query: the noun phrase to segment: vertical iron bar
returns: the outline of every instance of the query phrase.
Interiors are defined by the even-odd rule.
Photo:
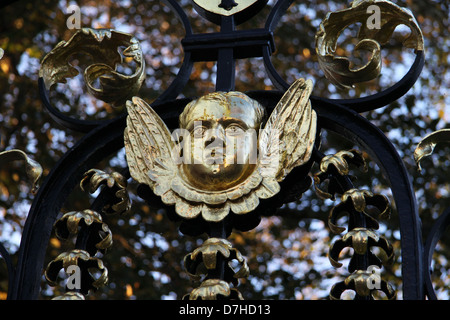
[[[208,275],[208,278],[224,280],[225,276],[225,264],[226,262],[224,258],[220,253],[219,255],[218,253],[216,262],[217,262],[215,270],[211,270]],[[209,233],[209,237],[213,238],[219,238],[226,239],[227,237],[226,229],[224,220],[221,221],[217,223],[210,223]]]
[[[218,50],[217,68],[216,91],[222,91],[227,92],[235,90],[235,69],[234,50],[231,46],[230,48],[222,48]],[[222,16],[221,19],[221,33],[232,33],[235,29],[235,24],[233,16]]]

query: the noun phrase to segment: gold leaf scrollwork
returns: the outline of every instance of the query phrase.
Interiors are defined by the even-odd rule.
[[[28,177],[32,182],[32,188],[31,192],[36,193],[38,186],[38,182],[42,175],[43,171],[42,167],[39,163],[32,159],[24,152],[20,150],[15,149],[0,152],[0,167],[6,163],[13,161],[20,160],[24,160],[26,163],[26,173]]]
[[[364,173],[367,169],[366,163],[360,151],[353,149],[348,151],[343,150],[332,155],[328,155],[323,158],[320,163],[320,171],[314,175],[314,181],[316,193],[321,199],[335,199],[335,193],[339,193],[339,186],[336,180],[333,176],[334,172],[342,176],[349,174],[350,169],[350,165],[359,167]],[[324,189],[321,185],[328,180],[328,184]]]
[[[95,257],[91,257],[87,251],[76,249],[67,252],[61,253],[58,257],[49,263],[45,271],[45,277],[48,283],[53,286],[59,285],[57,281],[60,270],[63,269],[68,272],[68,267],[74,265],[79,267],[81,272],[81,285],[80,292],[83,294],[87,294],[91,290],[96,290],[107,283],[108,279],[108,272],[102,261]],[[100,276],[95,276],[91,273],[93,269],[100,272]]]
[[[394,251],[392,246],[384,237],[377,235],[374,231],[364,228],[355,228],[349,232],[342,238],[333,243],[330,249],[329,255],[329,259],[332,265],[337,268],[341,267],[343,265],[338,261],[340,252],[346,247],[353,248],[356,254],[361,255],[368,253],[371,265],[380,265],[380,260],[385,265],[391,264],[394,258]],[[374,246],[379,247],[382,252],[378,257],[371,253],[368,249]],[[353,270],[353,256],[348,269]]]
[[[367,285],[373,280],[374,275],[372,272],[365,270],[358,270],[348,276],[345,280],[334,284],[330,292],[330,296],[331,300],[339,300],[343,292],[347,290],[352,290],[356,292],[359,296],[366,297],[370,296],[374,290],[379,290],[383,292],[389,300],[393,300],[397,297],[395,291],[390,284],[385,281],[380,279],[378,275],[378,279],[379,287],[371,289],[371,285]]]
[[[84,72],[84,77],[88,90],[94,97],[114,106],[119,106],[124,105],[125,101],[135,95],[139,90],[145,78],[145,62],[139,42],[131,35],[113,30],[109,29],[99,29],[83,28],[72,36],[70,40],[60,42],[51,52],[46,55],[42,61],[39,76],[44,79],[45,87],[49,90],[55,83],[65,83],[67,78],[75,77],[78,73],[78,70],[70,64],[69,60],[72,55],[81,53],[86,54],[92,57],[93,63],[86,68]],[[116,65],[123,62],[122,56],[118,50],[122,46],[127,48],[123,51],[124,60],[131,59],[136,63],[136,71],[131,75],[127,75],[120,73],[116,70]],[[100,83],[100,88],[96,88],[94,83],[98,78]]]
[[[419,143],[416,148],[414,152],[414,158],[417,164],[420,172],[422,169],[421,164],[421,160],[425,157],[430,156],[433,152],[435,148],[438,143],[450,142],[450,129],[442,129],[431,133],[423,138]]]
[[[184,296],[182,300],[217,300],[221,299],[234,300],[244,300],[241,294],[236,288],[230,288],[229,284],[225,281],[217,279],[208,279],[203,282],[199,287],[194,289],[191,293]]]
[[[202,266],[208,270],[213,270],[216,268],[219,253],[224,258],[227,263],[225,271],[225,280],[230,281],[237,286],[238,282],[237,278],[246,278],[249,274],[249,269],[246,260],[239,251],[233,248],[230,242],[224,239],[216,238],[208,238],[201,246],[185,257],[184,261],[185,267],[189,274],[194,279],[199,279],[199,270]],[[229,264],[232,260],[236,260],[240,267],[238,271],[235,271]]]
[[[381,194],[374,194],[368,190],[350,189],[343,194],[341,198],[341,203],[332,208],[329,215],[328,224],[330,228],[334,233],[338,234],[344,231],[346,229],[337,225],[337,221],[342,214],[354,211],[364,214],[368,228],[378,229],[379,225],[376,219],[375,219],[367,213],[367,207],[370,206],[378,210],[378,218],[385,219],[389,219],[391,210],[389,201],[387,197]]]
[[[387,0],[354,0],[350,8],[329,13],[320,25],[319,29],[316,34],[315,44],[319,63],[326,77],[335,85],[340,88],[351,88],[355,83],[367,81],[374,79],[380,74],[381,68],[381,46],[389,41],[396,27],[401,24],[406,25],[411,31],[410,35],[403,41],[403,45],[408,48],[412,48],[416,50],[424,50],[424,45],[423,36],[416,20],[410,10],[401,7]],[[371,52],[371,56],[366,64],[360,67],[353,67],[348,58],[335,55],[338,39],[344,29],[355,23],[361,23],[358,35],[359,41],[355,47],[355,50],[367,50]],[[379,26],[369,26],[368,21],[372,14],[371,6],[376,6],[379,10]]]
[[[70,235],[78,234],[79,226],[84,225],[88,227],[89,237],[86,246],[86,251],[93,255],[98,251],[104,253],[107,248],[111,247],[112,243],[112,234],[108,226],[102,222],[102,218],[100,214],[92,210],[87,209],[82,211],[73,211],[65,214],[55,223],[54,228],[56,236],[63,240],[67,240]]]
[[[128,193],[126,189],[127,185],[127,181],[120,173],[116,172],[109,174],[103,171],[96,169],[91,169],[85,173],[80,183],[80,188],[84,191],[88,192],[93,193],[99,188],[104,185],[113,190],[116,199],[113,204],[108,204],[103,208],[103,212],[109,214],[115,213],[122,214],[126,213],[130,208],[131,204],[130,199]]]
[[[51,300],[85,300],[85,297],[81,293],[72,291],[68,291],[70,292],[67,292],[62,295],[56,297]]]

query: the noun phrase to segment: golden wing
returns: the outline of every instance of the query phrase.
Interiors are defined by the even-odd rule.
[[[128,110],[127,125],[124,134],[124,141],[126,153],[126,157],[132,178],[139,182],[150,186],[156,195],[161,196],[170,191],[173,178],[176,174],[177,168],[172,157],[172,153],[175,146],[171,138],[170,132],[166,125],[156,112],[143,100],[137,97],[133,97],[131,101],[127,101],[126,105]]]
[[[273,111],[260,135],[259,146],[260,156],[259,168],[263,177],[274,178],[277,182],[282,181],[289,172],[295,167],[304,164],[310,159],[316,135],[317,119],[316,112],[312,110],[309,98],[311,93],[313,84],[310,80],[305,80],[301,78],[295,81],[283,96]]]

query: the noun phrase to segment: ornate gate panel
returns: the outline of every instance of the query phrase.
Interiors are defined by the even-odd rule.
[[[346,9],[329,13],[319,26],[316,35],[316,52],[321,68],[329,81],[340,88],[376,78],[380,74],[382,62],[381,48],[390,38],[397,25],[406,25],[412,33],[404,42],[405,47],[414,49],[416,58],[405,76],[392,87],[364,98],[336,99],[314,96],[312,82],[301,78],[289,84],[278,72],[270,59],[275,50],[274,31],[294,1],[280,0],[272,7],[264,28],[244,30],[235,27],[258,13],[267,4],[265,0],[231,1],[192,1],[201,16],[219,26],[220,32],[194,34],[189,19],[177,0],[165,0],[166,4],[176,13],[185,30],[183,63],[172,83],[151,105],[137,95],[145,77],[145,55],[137,39],[131,35],[113,30],[82,28],[69,41],[59,43],[41,62],[39,89],[43,104],[55,121],[65,127],[86,134],[60,160],[39,187],[26,222],[16,264],[12,262],[6,249],[0,245],[0,252],[8,267],[9,275],[8,299],[37,299],[43,270],[47,281],[54,286],[62,268],[72,280],[61,299],[80,299],[108,282],[108,269],[98,256],[112,246],[112,234],[104,218],[108,214],[123,214],[131,206],[126,182],[132,180],[139,182],[138,196],[149,203],[157,203],[171,211],[181,224],[180,231],[187,235],[208,234],[208,240],[184,258],[184,266],[191,277],[202,282],[198,287],[185,295],[183,299],[245,299],[238,289],[239,280],[252,272],[245,258],[228,239],[233,230],[247,231],[257,227],[261,216],[270,216],[284,204],[298,200],[306,190],[313,188],[321,199],[341,199],[330,212],[328,223],[331,232],[343,235],[330,245],[329,260],[334,267],[341,267],[340,252],[346,248],[353,249],[346,279],[330,287],[330,298],[339,299],[345,290],[354,290],[356,299],[371,299],[374,292],[380,289],[388,299],[396,299],[396,290],[376,271],[394,260],[394,248],[379,231],[379,220],[390,218],[391,204],[386,196],[359,188],[350,175],[350,168],[363,171],[367,168],[365,153],[380,167],[391,188],[401,233],[401,261],[404,299],[436,299],[430,277],[431,254],[449,222],[448,209],[437,222],[428,241],[424,246],[417,202],[407,170],[396,149],[384,133],[360,113],[386,106],[403,96],[416,82],[424,64],[424,47],[422,33],[412,13],[386,0],[356,0]],[[80,120],[66,116],[53,106],[48,94],[53,85],[77,74],[68,61],[71,54],[91,55],[93,62],[85,71],[84,76],[89,94],[113,106],[126,106],[127,112],[111,120],[99,121]],[[235,92],[235,60],[261,57],[271,81],[278,91]],[[189,79],[195,62],[217,61],[216,91],[197,98],[179,98]],[[353,67],[347,58],[336,55],[337,40],[344,29],[354,23],[361,23],[355,50],[370,51],[370,58],[362,67]],[[60,214],[60,209],[76,186],[89,193],[99,193],[91,208]],[[61,240],[76,236],[73,249],[54,258],[48,266],[43,265],[52,229]],[[326,132],[335,133],[359,147],[326,155],[321,148],[321,135]],[[108,173],[93,168],[98,162],[124,148],[128,166],[123,172]],[[416,161],[431,153],[437,142],[449,139],[449,130],[443,130],[424,139],[417,149]],[[34,178],[39,177],[39,166],[19,150],[0,153],[1,161],[26,159]],[[123,75],[115,67],[124,57],[136,65],[133,75]],[[349,225],[341,226],[339,218],[345,215]],[[314,164],[318,164],[319,172],[311,172]],[[124,46],[123,58],[117,50]],[[372,20],[374,12],[379,14],[379,19]]]

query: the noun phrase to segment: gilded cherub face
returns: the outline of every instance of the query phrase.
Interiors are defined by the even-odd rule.
[[[181,218],[192,219],[200,216],[207,221],[214,222],[222,221],[231,212],[242,214],[251,212],[257,208],[261,199],[267,199],[277,194],[281,189],[280,182],[296,167],[307,163],[310,159],[315,140],[317,118],[309,99],[312,89],[312,81],[297,79],[284,94],[266,121],[264,115],[264,109],[259,103],[242,93],[236,92],[223,93],[219,92],[207,95],[189,103],[181,115],[179,128],[171,132],[164,122],[154,109],[138,96],[127,102],[127,126],[124,132],[124,141],[130,174],[137,182],[146,184],[166,205],[175,205],[175,211]]]
[[[257,134],[264,116],[264,109],[258,102],[239,92],[216,92],[202,97],[188,104],[180,117],[180,127],[190,132],[189,138],[183,141],[183,152],[190,153],[190,161],[184,161],[182,165],[184,175],[193,186],[200,189],[215,191],[228,189],[238,184],[246,179],[256,167],[257,149]]]

